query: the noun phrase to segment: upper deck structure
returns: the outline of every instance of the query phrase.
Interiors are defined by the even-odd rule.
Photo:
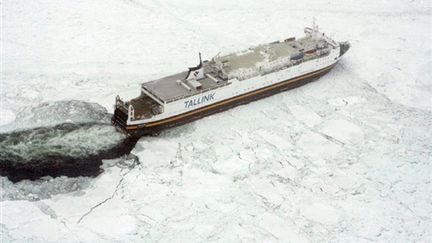
[[[216,71],[210,66],[208,61],[205,61],[202,65],[205,74],[203,78],[198,80],[192,79],[186,81],[189,71],[179,73],[159,79],[148,82],[142,84],[142,91],[149,94],[159,101],[163,103],[168,103],[203,92],[228,84],[228,80],[221,79],[218,75]]]
[[[308,35],[297,40],[294,38],[289,38],[283,41],[278,41],[249,48],[245,50],[221,56],[217,56],[208,61],[202,62],[200,56],[200,65],[191,68],[187,71],[144,83],[142,85],[142,90],[146,95],[150,96],[161,104],[165,104],[229,84],[231,79],[236,79],[240,81],[253,77],[266,74],[281,68],[297,64],[301,61],[317,57],[317,55],[306,55],[310,52],[316,53],[318,51],[320,55],[328,53],[325,49],[329,47],[329,42],[324,38],[312,35]],[[203,72],[202,78],[188,78],[195,72]]]

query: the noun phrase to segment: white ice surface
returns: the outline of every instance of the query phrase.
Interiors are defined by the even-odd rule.
[[[3,126],[9,124],[14,121],[16,117],[15,118],[15,113],[12,112],[12,111],[5,109],[4,110],[2,106],[2,109],[0,111],[0,126]]]
[[[338,40],[349,40],[353,46],[334,70],[315,83],[215,115],[169,131],[156,138],[142,138],[133,151],[142,163],[134,168],[108,167],[104,173],[70,193],[57,194],[38,201],[14,200],[7,194],[0,203],[1,214],[0,233],[3,242],[114,242],[200,242],[207,241],[230,242],[414,242],[428,242],[431,238],[432,86],[431,5],[429,1],[308,1],[199,1],[107,0],[102,2],[94,1],[2,1],[2,82],[0,91],[2,123],[10,122],[18,111],[28,106],[45,102],[74,99],[99,103],[111,111],[115,96],[131,97],[139,93],[139,83],[173,73],[195,64],[198,50],[208,59],[220,51],[227,53],[254,45],[301,34],[303,28],[315,16],[324,32]],[[9,182],[3,186],[14,187]]]

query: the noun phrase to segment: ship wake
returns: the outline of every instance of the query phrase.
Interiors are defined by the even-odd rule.
[[[22,127],[17,130],[0,133],[0,175],[7,177],[14,182],[26,179],[34,180],[46,176],[58,177],[63,175],[71,177],[84,176],[95,176],[101,173],[102,161],[121,157],[129,153],[136,143],[137,138],[128,137],[121,133],[116,131],[107,118],[110,116],[102,106],[77,101],[64,101],[59,103],[40,106],[30,109],[36,113],[27,114],[14,123]],[[43,113],[47,113],[45,117],[50,117],[49,126],[34,127],[30,124],[28,128],[23,128],[22,124],[26,124],[26,120],[40,115],[39,123],[43,122]],[[59,116],[55,121],[48,114],[52,112],[51,108],[56,109],[60,106],[69,107],[69,111],[64,112],[63,117],[68,117],[66,121]],[[67,113],[80,114],[75,116]]]

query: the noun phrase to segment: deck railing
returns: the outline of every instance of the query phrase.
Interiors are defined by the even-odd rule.
[[[135,112],[134,107],[128,102],[124,102],[118,95],[116,98],[115,108],[118,109],[122,110],[124,112],[128,115],[128,119],[129,121],[134,119]]]

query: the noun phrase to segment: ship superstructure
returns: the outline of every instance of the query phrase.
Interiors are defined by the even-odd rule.
[[[312,28],[306,27],[304,37],[297,39],[293,37],[249,48],[242,51],[222,56],[218,55],[210,60],[202,61],[199,54],[199,65],[190,68],[186,71],[141,84],[141,96],[126,102],[122,101],[117,95],[114,115],[112,119],[112,123],[127,133],[154,134],[166,128],[178,125],[242,104],[302,85],[315,79],[329,71],[335,65],[350,46],[348,42],[335,42],[317,29],[319,28],[314,24]]]

